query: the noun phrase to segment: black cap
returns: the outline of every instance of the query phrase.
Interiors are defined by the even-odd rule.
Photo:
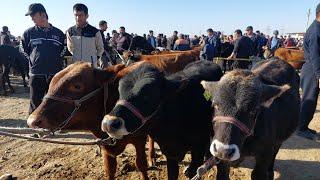
[[[253,30],[253,27],[252,26],[248,26],[246,29],[246,31]]]
[[[33,3],[35,4],[31,4],[29,7],[28,12],[24,15],[27,16],[34,14],[38,12],[42,12],[46,13],[46,11],[43,5],[39,3]]]
[[[316,8],[316,13],[317,15],[320,11],[320,3],[319,3]]]

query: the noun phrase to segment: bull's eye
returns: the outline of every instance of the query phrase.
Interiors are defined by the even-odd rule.
[[[75,84],[72,84],[70,88],[71,88],[72,91],[80,91],[82,88],[81,84],[77,84],[79,83]]]
[[[81,90],[81,86],[79,85],[74,85],[74,88],[79,90],[80,88]]]

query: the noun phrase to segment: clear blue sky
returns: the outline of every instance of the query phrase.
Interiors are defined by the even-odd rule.
[[[98,0],[81,0],[77,1],[73,0],[39,0],[45,7],[49,16],[49,21],[55,26],[64,31],[69,27],[75,24],[72,10],[72,6],[77,2],[81,2],[87,5],[89,9],[89,23],[97,27],[100,20],[106,20],[109,25],[108,33],[115,28],[117,31],[120,26],[126,26],[127,32],[140,34],[147,33],[150,29],[154,30],[155,34],[162,33],[171,35],[173,30],[192,35],[195,34],[205,33],[205,30],[210,27],[215,30],[219,30],[228,34],[239,28],[243,30],[249,25],[253,26],[255,30],[261,30],[262,32],[269,33],[274,29],[279,29],[280,33],[287,32],[301,32],[305,31],[307,18],[307,11],[311,7],[311,15],[310,22],[314,21],[315,13],[315,8],[319,0],[244,0],[163,0],[156,1],[150,0],[124,0],[120,1]],[[24,30],[33,25],[31,18],[23,15],[27,12],[28,5],[36,1],[24,0],[9,0],[5,1],[1,1],[0,22],[0,26],[7,25],[13,35],[17,36],[22,34]]]

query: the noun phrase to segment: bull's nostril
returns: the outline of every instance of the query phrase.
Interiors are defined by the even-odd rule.
[[[41,120],[38,121],[33,124],[37,127],[40,127],[41,121]]]
[[[122,123],[120,120],[115,120],[111,123],[111,127],[114,129],[119,129],[121,127]]]
[[[213,148],[214,146],[214,151],[217,152],[216,144],[214,144],[214,145]]]
[[[228,149],[227,153],[229,154],[227,154],[230,159],[234,154],[235,153],[235,149],[233,148],[229,149]]]

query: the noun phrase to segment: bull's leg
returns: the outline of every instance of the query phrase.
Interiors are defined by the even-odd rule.
[[[202,165],[204,157],[205,151],[205,149],[195,149],[191,151],[191,162],[190,164],[184,172],[185,176],[188,176],[186,177],[191,178],[195,176],[196,174],[197,168]]]
[[[9,88],[11,93],[14,93],[14,90],[12,86],[11,85],[10,79],[9,76],[10,70],[10,66],[6,67],[5,66],[4,74],[3,75],[5,79],[4,82],[7,82]]]
[[[268,151],[270,152],[266,152],[262,154],[260,154],[255,157],[256,163],[254,168],[251,174],[251,179],[254,180],[267,180],[268,178],[268,170],[269,166],[272,162],[273,157],[274,155],[274,151],[272,150]]]
[[[5,78],[4,73],[2,73],[1,78],[2,83],[1,81],[3,91],[3,95],[5,95],[6,97],[7,93],[5,87],[5,82],[6,82]]]
[[[229,180],[230,178],[229,179],[230,165],[228,163],[221,161],[217,166],[217,180]]]
[[[106,173],[106,176],[108,180],[113,180],[115,179],[115,175],[117,166],[116,156],[123,152],[124,148],[125,150],[125,145],[121,144],[120,144],[116,146],[116,149],[109,150],[109,148],[111,147],[104,147],[102,148],[103,150],[104,168]],[[112,152],[112,156],[111,154],[110,151],[111,152]],[[112,146],[111,148],[113,148]]]
[[[274,152],[271,163],[270,164],[268,168],[268,178],[269,180],[273,180],[274,178],[274,164],[276,156],[280,148],[281,144],[280,144],[276,146]]]
[[[116,179],[115,178],[116,169],[117,165],[116,157],[113,157],[108,154],[105,154],[104,157],[104,166],[107,178],[107,179],[112,180]]]
[[[23,83],[24,87],[27,87],[27,84],[25,79],[26,75],[26,74],[23,67],[22,67],[20,63],[17,67],[19,72],[20,72],[21,76],[23,80]]]
[[[136,142],[134,144],[136,151],[136,161],[135,161],[137,169],[141,172],[144,180],[147,180],[148,178],[147,169],[148,171],[148,166],[146,157],[145,148],[146,141],[146,137],[141,137],[143,138],[138,138]]]
[[[167,156],[167,166],[168,176],[168,180],[177,180],[179,175],[179,170],[178,161],[176,159],[168,158]]]
[[[24,72],[21,74],[23,81],[24,88],[25,87],[27,87],[27,85],[25,77],[25,73]]]
[[[156,156],[154,146],[154,141],[149,135],[148,138],[148,163],[149,167],[154,167],[156,163]]]

